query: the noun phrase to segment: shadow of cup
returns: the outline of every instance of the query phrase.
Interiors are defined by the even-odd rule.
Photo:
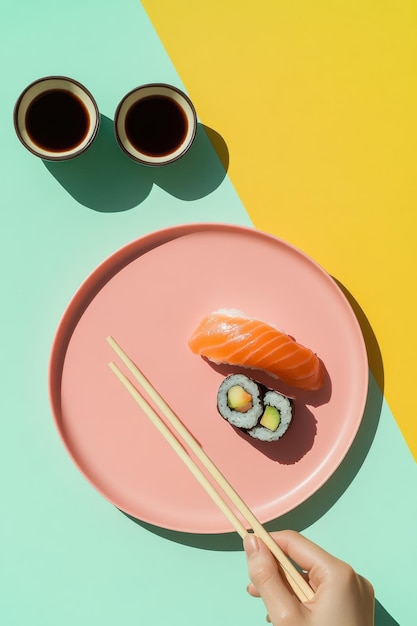
[[[129,159],[120,149],[115,140],[113,126],[113,121],[101,114],[100,130],[93,145],[84,153],[77,158],[66,162],[43,161],[48,170],[76,201],[87,207],[100,212],[118,212],[133,208],[142,202],[149,195],[152,185],[146,170],[138,164]]]
[[[183,157],[174,163],[158,167],[150,167],[133,161],[121,150],[115,138],[113,120],[101,114],[100,129],[93,145],[84,153],[72,161],[60,162],[44,161],[45,167],[76,201],[82,205],[99,212],[119,212],[131,209],[141,204],[148,196],[154,183],[173,196],[186,201],[199,199],[213,192],[225,178],[228,164],[228,148],[219,134],[199,123],[193,145]],[[216,150],[208,136],[215,137]]]

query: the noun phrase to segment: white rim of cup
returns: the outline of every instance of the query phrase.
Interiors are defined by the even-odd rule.
[[[122,150],[132,159],[143,164],[150,165],[163,165],[171,163],[179,159],[188,151],[192,144],[196,135],[197,129],[197,115],[193,104],[188,96],[177,87],[164,83],[149,83],[135,88],[126,94],[117,107],[115,114],[114,125],[115,135],[118,143]],[[166,155],[158,156],[151,156],[136,149],[134,145],[130,142],[126,134],[125,123],[126,115],[132,104],[143,98],[156,95],[160,95],[168,97],[174,100],[182,109],[187,117],[188,125],[187,132],[184,139],[176,150]]]
[[[36,80],[27,86],[18,98],[14,108],[14,124],[17,136],[24,146],[35,155],[43,159],[48,160],[57,161],[69,159],[79,155],[89,147],[96,137],[100,123],[100,113],[95,99],[86,87],[74,79],[64,76],[48,76]],[[88,131],[82,142],[78,144],[72,149],[63,151],[51,151],[43,149],[31,139],[26,129],[25,119],[27,111],[32,101],[38,96],[44,92],[53,89],[62,89],[74,94],[81,100],[87,109],[90,122]]]

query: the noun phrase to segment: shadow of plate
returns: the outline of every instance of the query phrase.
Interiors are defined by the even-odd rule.
[[[379,388],[371,374],[370,378],[366,405],[363,418],[357,434],[349,450],[339,466],[322,487],[305,501],[295,508],[279,517],[264,524],[265,528],[270,532],[289,528],[301,532],[313,524],[333,506],[349,486],[365,460],[374,438],[379,420],[383,398]],[[156,526],[130,516],[123,512],[129,519],[151,532],[168,540],[202,549],[221,551],[236,551],[242,549],[241,538],[235,533],[204,534],[196,533],[185,533]]]
[[[290,528],[301,532],[310,526],[326,513],[337,501],[342,495],[356,476],[365,460],[373,441],[378,425],[383,402],[384,372],[381,353],[376,337],[364,312],[350,293],[339,281],[335,281],[349,302],[358,320],[365,342],[370,367],[367,399],[362,420],[355,438],[350,448],[338,467],[325,483],[309,498],[294,509],[276,519],[264,524],[268,531]],[[136,523],[156,534],[169,540],[203,549],[229,551],[241,550],[241,540],[235,533],[215,534],[204,534],[184,533],[158,527],[128,516]]]

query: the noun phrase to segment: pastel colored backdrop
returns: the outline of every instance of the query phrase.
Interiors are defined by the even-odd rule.
[[[412,408],[414,401],[417,303],[414,286],[417,269],[417,248],[414,242],[417,230],[417,186],[415,182],[417,133],[416,112],[417,30],[416,3],[411,0],[355,0],[346,3],[339,0],[250,1],[214,1],[202,5],[191,0],[146,0],[142,1],[185,84],[197,104],[202,120],[210,120],[225,138],[231,154],[229,175],[255,226],[280,236],[309,253],[349,290],[361,306],[376,335],[382,355],[384,372],[373,370],[412,452],[417,458],[417,425]]]
[[[0,473],[2,505],[0,520],[0,623],[10,626],[145,624],[232,623],[244,626],[265,622],[262,604],[246,595],[247,573],[240,541],[235,535],[205,536],[174,533],[131,520],[99,496],[72,465],[55,431],[48,401],[47,372],[50,347],[60,318],[75,290],[99,262],[121,246],[147,232],[182,222],[219,221],[257,225],[296,244],[313,256],[353,294],[375,368],[362,427],[345,461],[325,487],[298,509],[268,525],[270,529],[292,526],[355,566],[374,583],[377,597],[377,626],[415,625],[414,589],[416,486],[415,463],[379,386],[383,363],[389,402],[399,423],[404,393],[409,393],[409,383],[397,389],[395,365],[388,346],[393,322],[379,295],[389,280],[390,305],[402,321],[395,326],[405,334],[413,302],[406,278],[398,275],[399,262],[409,259],[409,276],[414,266],[414,249],[407,246],[414,226],[411,208],[411,90],[406,93],[406,76],[412,77],[411,5],[401,2],[394,14],[391,3],[336,5],[271,4],[287,21],[279,20],[268,4],[239,3],[232,27],[233,2],[221,7],[215,2],[195,11],[190,3],[175,3],[154,3],[129,0],[102,3],[96,0],[6,2],[0,4],[0,44],[3,72],[0,103],[1,238],[0,257],[2,351],[0,410]],[[49,74],[68,74],[86,84],[96,97],[102,114],[101,134],[90,152],[66,168],[43,163],[25,151],[16,138],[12,123],[13,105],[21,90],[35,78]],[[118,101],[132,87],[156,79],[185,88],[195,101],[201,121],[194,158],[163,172],[142,171],[116,150],[111,124]],[[241,89],[258,67],[257,85],[274,76],[278,66],[289,89],[279,108],[289,123],[279,127],[286,154],[274,150],[273,159],[261,159],[240,128]],[[378,116],[371,116],[371,103],[379,102],[372,84],[385,85],[376,71],[378,51],[385,51],[380,65],[392,85],[397,74],[398,98],[380,99]],[[351,102],[356,118],[359,149],[354,151],[353,117],[345,129],[335,111],[347,113]],[[360,83],[349,80],[348,43],[357,69],[364,67]],[[294,66],[275,63],[278,41],[288,57],[293,50]],[[181,27],[186,29],[193,53],[181,43]],[[307,82],[311,96],[302,98],[301,81]],[[170,16],[176,33],[176,43],[166,25]],[[362,120],[359,104],[363,101],[369,124]],[[367,186],[364,166],[374,163]],[[330,102],[332,80],[340,95]],[[307,112],[313,101],[315,114],[310,126]],[[246,37],[237,50],[231,36]],[[377,142],[369,160],[363,150]],[[394,194],[399,208],[388,214]],[[385,129],[388,145],[383,144],[380,129]],[[365,213],[365,195],[373,211]],[[404,150],[393,150],[403,137]],[[383,238],[388,230],[395,247]],[[404,230],[404,247],[397,243]],[[339,29],[330,37],[332,23]],[[382,114],[391,105],[392,116]]]

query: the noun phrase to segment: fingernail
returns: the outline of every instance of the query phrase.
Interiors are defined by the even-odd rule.
[[[252,533],[248,533],[244,538],[243,543],[245,552],[247,556],[249,556],[259,551],[259,543],[257,537]]]

